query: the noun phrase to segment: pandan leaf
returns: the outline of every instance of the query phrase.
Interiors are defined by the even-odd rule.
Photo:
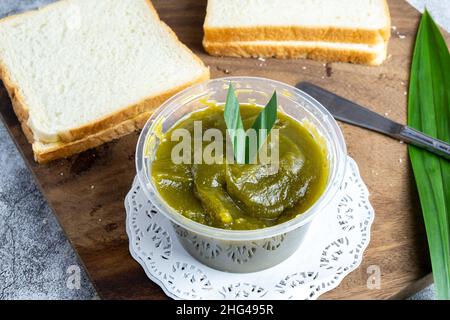
[[[426,10],[421,19],[416,41],[411,71],[408,108],[408,125],[443,141],[450,142],[450,55],[444,39],[429,13]],[[409,151],[420,199],[427,235],[437,298],[442,299],[450,299],[450,162],[431,153],[413,146],[409,146]]]
[[[240,106],[234,90],[230,82],[224,113],[224,118],[233,147],[234,155],[236,162],[240,164],[248,164],[257,155],[250,154],[252,149],[258,151],[265,142],[277,119],[277,96],[275,91],[270,100],[263,110],[261,111],[251,128],[256,131],[256,148],[251,148],[249,144],[251,139],[243,138],[239,138],[239,134],[246,134],[240,112]]]

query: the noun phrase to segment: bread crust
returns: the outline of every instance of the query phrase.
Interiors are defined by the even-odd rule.
[[[113,127],[111,127],[105,130],[76,141],[68,143],[56,143],[47,145],[36,142],[33,145],[33,150],[36,161],[41,164],[47,163],[56,159],[65,158],[70,156],[98,146],[105,143],[122,137],[134,131],[142,128],[150,117],[153,112],[146,112],[132,119],[129,119]]]
[[[159,20],[163,27],[180,45],[185,50],[189,52],[202,68],[202,73],[196,78],[188,82],[164,92],[146,98],[134,104],[127,106],[120,110],[82,126],[57,134],[61,143],[61,151],[56,150],[49,155],[36,153],[37,148],[33,147],[35,153],[35,157],[38,162],[45,162],[72,154],[81,151],[73,151],[78,150],[83,151],[87,149],[85,145],[94,145],[89,137],[94,137],[97,133],[101,135],[103,143],[107,141],[105,137],[110,136],[115,138],[117,135],[104,135],[109,128],[113,131],[120,127],[122,132],[126,128],[131,129],[128,133],[134,130],[131,125],[122,125],[129,120],[136,118],[143,114],[149,114],[155,110],[166,100],[178,92],[194,84],[202,82],[210,78],[210,73],[209,68],[205,66],[201,59],[196,56],[189,48],[180,42],[174,32],[163,22]],[[29,116],[29,109],[20,90],[20,86],[12,81],[9,71],[3,61],[0,61],[0,77],[4,84],[12,103],[14,111],[19,119],[23,130],[29,142],[35,145],[40,143],[33,133],[33,131],[28,124]],[[31,15],[38,11],[36,10],[5,18],[0,20],[0,23],[18,16],[27,15]],[[151,12],[159,19],[158,15],[150,0],[145,0]],[[71,0],[64,0],[45,7],[40,10],[47,10],[51,7],[60,5]],[[86,144],[82,141],[88,141]]]
[[[379,29],[367,30],[361,29],[353,29],[330,27],[315,28],[295,26],[268,26],[250,27],[228,28],[211,28],[205,25],[204,29],[205,35],[204,40],[210,42],[227,42],[250,41],[320,41],[346,43],[353,43],[374,44],[378,43],[381,39],[385,41],[390,38],[390,27]]]
[[[300,58],[304,58],[321,61],[331,62],[346,62],[371,65],[379,65],[386,58],[386,46],[385,46],[382,58],[375,52],[338,48],[322,47],[313,45],[309,46],[291,46],[272,44],[261,44],[249,42],[231,42],[227,43],[217,42],[205,42],[203,44],[206,51],[210,54],[216,56],[226,56],[237,57],[256,58],[261,57],[268,58],[273,57],[283,59]]]
[[[237,27],[217,28],[211,27],[204,22],[204,41],[211,42],[227,42],[250,41],[319,41],[349,43],[361,43],[370,45],[379,43],[381,40],[388,41],[391,35],[391,19],[388,5],[386,0],[384,2],[384,8],[388,23],[384,28],[376,29],[367,29],[339,28],[331,26],[327,27],[286,26],[273,26]]]

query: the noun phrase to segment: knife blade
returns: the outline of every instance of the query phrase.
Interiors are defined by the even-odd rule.
[[[337,120],[364,128],[387,135],[391,137],[427,150],[447,159],[450,160],[450,144],[429,136],[419,131],[391,120],[353,102],[315,85],[307,82],[300,82],[296,87],[311,96],[323,105],[333,116]]]

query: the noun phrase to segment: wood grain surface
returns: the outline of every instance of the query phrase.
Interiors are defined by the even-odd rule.
[[[101,297],[109,299],[166,299],[163,291],[147,278],[143,270],[131,257],[128,250],[128,240],[125,230],[125,215],[123,201],[135,175],[134,154],[138,133],[131,134],[121,139],[65,160],[60,160],[47,165],[37,165],[33,160],[32,151],[23,134],[12,110],[8,96],[2,86],[0,90],[0,111],[4,121],[65,232],[85,266]],[[375,209],[375,221],[372,228],[371,241],[360,267],[345,278],[338,288],[321,297],[327,299],[380,299],[397,297],[410,287],[417,287],[417,282],[431,272],[424,228],[417,194],[405,145],[386,137],[357,128],[341,124],[347,142],[349,153],[358,163],[363,177],[371,193],[371,201]],[[155,0],[154,3],[161,17],[177,34],[211,69],[212,77],[235,75],[260,76],[282,81],[292,85],[304,79],[317,84],[402,123],[406,122],[407,87],[411,54],[420,13],[401,0],[389,1],[392,18],[392,25],[396,27],[389,45],[389,58],[381,67],[372,67],[337,63],[327,64],[304,60],[267,60],[209,57],[201,48],[202,28],[207,0]],[[379,289],[367,289],[367,268],[372,265],[379,265],[381,273],[381,285]]]

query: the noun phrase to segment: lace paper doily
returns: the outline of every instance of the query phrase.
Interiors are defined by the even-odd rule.
[[[363,253],[370,240],[370,229],[374,216],[374,211],[368,199],[369,193],[360,176],[357,164],[349,156],[344,181],[328,212],[319,214],[312,223],[304,241],[299,248],[292,256],[275,267],[254,273],[229,273],[215,270],[202,264],[189,255],[180,244],[170,221],[160,214],[144,194],[136,178],[125,200],[127,233],[129,238],[131,255],[140,263],[149,278],[160,286],[167,295],[176,299],[315,299],[324,293],[337,287],[344,277],[360,265]]]

